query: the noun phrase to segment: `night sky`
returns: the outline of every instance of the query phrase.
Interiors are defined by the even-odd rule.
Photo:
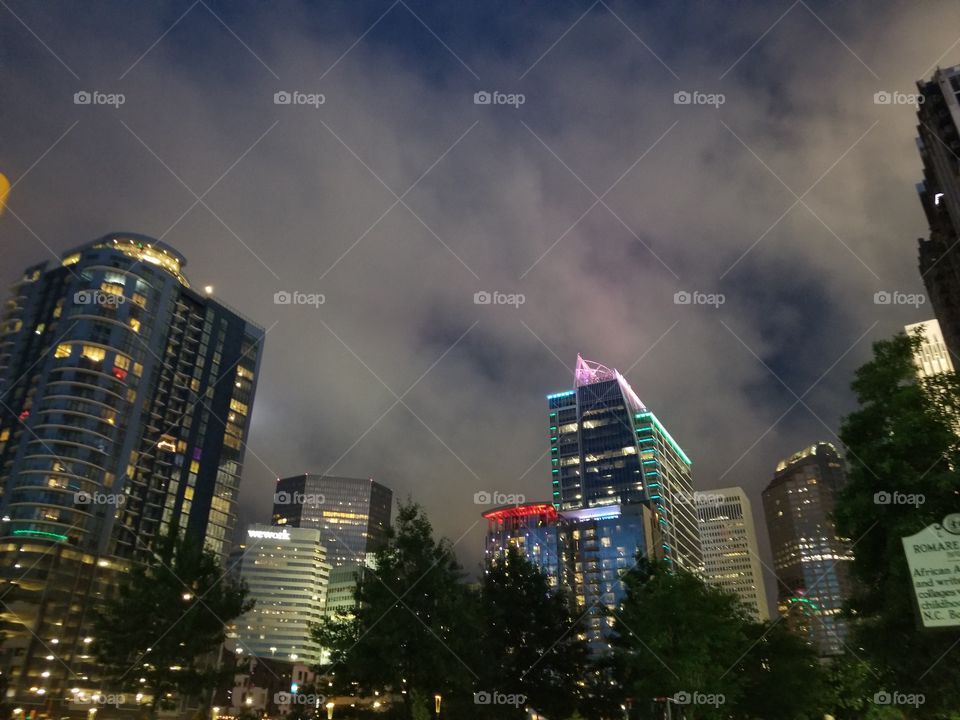
[[[188,256],[187,276],[268,329],[241,495],[241,521],[268,521],[274,478],[309,471],[375,478],[422,503],[472,574],[479,568],[484,524],[473,496],[480,490],[550,497],[545,394],[570,387],[576,354],[618,368],[692,458],[697,489],[743,484],[760,516],[760,495],[778,460],[817,440],[831,441],[853,403],[848,383],[875,341],[932,315],[931,307],[876,305],[876,291],[923,292],[915,242],[927,229],[914,187],[920,176],[912,105],[874,103],[875,92],[915,92],[915,81],[960,60],[956,3],[662,2],[316,2],[0,2],[0,169],[14,184],[0,227],[0,280],[7,285],[27,266],[112,231],[135,231],[161,238]],[[323,294],[323,305],[276,305],[279,291]],[[523,305],[475,304],[475,292],[522,293]],[[682,291],[724,295],[720,307],[674,303]],[[480,91],[524,95],[523,105],[474,104]],[[676,92],[722,94],[722,105],[674,103]],[[74,94],[123,94],[123,105],[74,104]],[[275,93],[297,91],[318,104],[275,104]]]

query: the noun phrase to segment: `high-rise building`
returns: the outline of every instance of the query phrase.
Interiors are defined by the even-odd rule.
[[[930,377],[941,373],[954,372],[954,366],[944,339],[939,322],[935,319],[930,320],[905,326],[905,330],[908,336],[912,336],[918,331],[922,334],[921,343],[914,356],[917,372],[920,377]]]
[[[324,613],[330,566],[326,561],[326,551],[321,541],[321,530],[314,528],[283,527],[256,524],[248,527],[238,569],[249,590],[249,598],[255,601],[254,609],[236,621],[236,645],[244,652],[255,656],[316,665],[321,659],[321,647],[311,639],[310,625],[320,621]]]
[[[749,499],[741,487],[733,487],[712,490],[696,494],[695,499],[700,524],[704,558],[704,579],[709,583],[738,596],[755,620],[764,621],[770,618],[755,526]]]
[[[483,514],[488,523],[485,558],[488,565],[501,561],[511,546],[519,551],[545,574],[551,586],[563,588],[574,605],[582,623],[582,633],[594,654],[609,649],[607,636],[614,619],[609,611],[615,611],[625,595],[621,575],[636,565],[638,557],[656,558],[653,513],[646,504],[612,505],[558,512],[550,502],[533,502],[521,505],[493,509]]]
[[[929,223],[929,238],[919,240],[919,267],[935,314],[940,323],[947,346],[954,355],[960,352],[960,248],[958,244],[960,224],[960,101],[960,66],[944,69],[938,68],[930,81],[917,82],[922,101],[918,107],[917,145],[923,164],[923,181],[918,184],[918,193]]]
[[[174,531],[188,535],[224,557],[236,522],[236,504],[264,331],[206,293],[193,291],[182,273],[187,260],[173,248],[142,235],[117,232],[67,252],[57,266],[41,263],[27,269],[4,305],[0,330],[0,592],[3,596],[3,666],[9,700],[25,706],[60,702],[74,688],[100,690],[96,661],[89,655],[92,608],[116,587],[121,570],[152,556],[157,537]]]
[[[485,546],[485,562],[491,564],[506,556],[508,549],[513,547],[544,573],[552,587],[557,587],[564,580],[561,571],[559,534],[560,530],[559,515],[553,504],[548,502],[533,502],[493,509],[483,514],[488,524]]]
[[[574,389],[548,395],[553,502],[561,512],[615,505],[646,504],[652,511],[656,525],[658,554],[675,567],[698,573],[702,566],[702,554],[697,517],[692,500],[691,461],[659,420],[641,401],[622,375],[615,370],[577,357]]]
[[[327,561],[331,566],[328,590],[327,613],[353,608],[353,595],[357,577],[370,567],[373,553],[384,544],[391,517],[392,490],[371,479],[338,477],[315,474],[304,474],[277,480],[273,511],[273,524],[279,526],[309,528],[318,528],[321,532],[321,541],[327,550]]]
[[[839,536],[832,518],[837,495],[847,481],[843,462],[834,446],[826,442],[819,442],[800,451],[779,463],[773,479],[761,495],[778,583],[778,608],[792,630],[805,638],[823,656],[842,654],[847,633],[847,624],[840,614],[851,589],[851,565],[853,558],[850,540]]]
[[[665,561],[670,567],[700,573],[703,559],[691,480],[690,460],[655,415],[642,403],[620,372],[577,357],[573,389],[548,395],[548,430],[551,452],[552,503],[538,502],[494,509],[483,514],[488,523],[485,553],[487,564],[494,564],[513,546],[544,571],[550,583],[567,591],[582,618],[584,635],[595,655],[609,648],[607,639],[615,611],[626,593],[621,576],[635,566],[639,558]]]
[[[615,621],[614,612],[626,595],[622,579],[623,574],[635,567],[640,556],[650,559],[661,557],[656,548],[654,511],[644,502],[601,506],[563,512],[560,538],[560,555],[563,560],[564,584],[572,593],[583,623],[584,634],[592,652],[598,654],[610,648],[607,637]]]

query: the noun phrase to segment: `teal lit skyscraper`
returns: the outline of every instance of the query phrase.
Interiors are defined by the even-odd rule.
[[[573,389],[548,396],[553,503],[561,512],[640,503],[648,507],[653,514],[656,555],[675,567],[698,573],[702,567],[702,551],[691,479],[691,461],[657,417],[642,403],[620,372],[578,357]]]

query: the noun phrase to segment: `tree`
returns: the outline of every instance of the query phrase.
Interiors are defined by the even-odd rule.
[[[217,556],[196,542],[169,537],[160,540],[161,550],[149,565],[137,565],[95,617],[95,639],[93,648],[107,680],[116,684],[118,690],[129,688],[151,695],[150,716],[155,718],[160,708],[170,705],[172,696],[195,697],[214,688],[222,674],[210,656],[223,645],[226,624],[252,609],[253,602],[247,600],[247,590],[242,582],[225,575]]]
[[[737,702],[741,691],[741,676],[734,671],[741,654],[749,648],[748,620],[737,598],[707,586],[692,574],[682,571],[669,572],[662,564],[653,564],[644,559],[623,577],[626,595],[615,617],[614,632],[615,671],[624,689],[642,707],[657,697],[704,700],[684,707],[690,719],[727,717],[729,710],[727,703]]]
[[[803,720],[823,717],[823,711],[831,706],[830,688],[815,651],[801,638],[791,633],[783,621],[751,624],[749,634],[753,637],[752,646],[739,663],[738,672],[742,673],[743,691],[736,708],[739,718],[777,718],[781,720]]]
[[[791,720],[818,718],[827,698],[821,671],[811,651],[801,641],[789,635],[779,623],[754,623],[737,596],[707,585],[689,572],[668,570],[664,565],[643,560],[624,576],[626,595],[615,615],[613,675],[627,697],[642,709],[671,700],[687,720],[714,718],[741,718],[776,717]]]
[[[845,420],[840,436],[847,449],[849,481],[837,500],[836,517],[839,533],[853,539],[855,591],[849,605],[853,620],[853,646],[876,667],[876,684],[881,690],[924,694],[925,704],[910,713],[912,717],[946,718],[960,695],[960,666],[954,646],[960,639],[960,631],[927,631],[918,628],[911,580],[901,540],[960,508],[960,383],[953,373],[920,380],[912,358],[921,338],[902,335],[873,344],[873,358],[858,370],[852,386],[860,407]],[[890,499],[907,499],[913,496],[913,503],[883,502]]]
[[[421,711],[419,706],[439,693],[453,716],[457,707],[473,708],[473,688],[479,669],[477,599],[463,583],[464,574],[447,540],[434,540],[432,527],[420,506],[409,502],[400,504],[395,525],[388,532],[386,544],[375,554],[375,570],[364,573],[355,595],[356,608],[353,614],[324,620],[312,629],[315,640],[330,651],[331,665],[322,669],[334,678],[334,689],[371,694],[375,691],[402,693],[408,718]]]
[[[561,590],[551,588],[544,573],[512,546],[505,557],[486,571],[483,580],[481,597],[485,655],[496,660],[483,664],[484,691],[525,697],[528,704],[551,719],[566,717],[577,708],[581,698],[580,682],[585,674],[588,650],[577,621],[571,613],[569,600]],[[525,713],[522,704],[515,709],[500,707],[490,708],[495,717],[523,717]]]

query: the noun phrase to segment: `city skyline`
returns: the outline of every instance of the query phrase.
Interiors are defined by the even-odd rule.
[[[741,484],[756,501],[773,460],[830,434],[851,406],[848,381],[874,340],[931,315],[930,306],[875,305],[875,292],[920,293],[915,239],[928,231],[912,186],[923,176],[915,145],[915,109],[907,104],[874,104],[875,93],[912,92],[935,68],[960,61],[941,10],[880,5],[866,19],[841,8],[812,7],[843,43],[799,5],[758,42],[784,10],[757,5],[725,10],[729,35],[701,32],[713,15],[679,18],[668,10],[596,6],[565,36],[588,6],[568,4],[550,14],[521,10],[490,20],[490,33],[473,39],[461,21],[436,6],[397,6],[351,50],[390,4],[329,19],[329,28],[261,14],[251,6],[211,7],[242,42],[199,5],[153,47],[189,5],[132,18],[119,6],[51,17],[16,2],[9,6],[57,56],[12,19],[11,51],[26,59],[0,71],[10,87],[33,89],[0,110],[5,135],[0,168],[14,183],[4,215],[6,286],[21,267],[121,227],[163,238],[190,258],[195,282],[262,323],[269,337],[241,499],[242,523],[263,519],[276,479],[300,470],[379,477],[400,496],[412,494],[426,504],[442,533],[457,540],[477,519],[471,499],[480,489],[538,496],[543,467],[540,427],[543,393],[569,383],[569,358],[579,351],[621,368],[651,407],[670,407],[669,426],[696,462],[695,489]],[[499,89],[526,93],[522,107],[474,105],[474,92]],[[699,89],[726,93],[722,107],[673,105],[674,93]],[[632,232],[601,204],[549,249],[595,200],[573,174],[599,195],[650,150],[604,201]],[[796,200],[763,165],[799,195],[824,175],[804,200],[838,238],[800,204],[750,251],[751,246]],[[474,527],[456,546],[470,571],[480,567],[481,527]],[[364,164],[399,196],[437,161],[418,186],[369,235],[350,247],[395,200]],[[275,92],[325,92],[323,107],[273,104]],[[73,104],[76,92],[125,92],[119,107]],[[674,303],[682,292],[725,293],[720,306]],[[524,293],[524,304],[473,304],[477,293]],[[318,305],[273,303],[280,292],[325,295]],[[229,81],[201,82],[212,76],[224,57],[234,65]],[[587,80],[602,70],[608,76],[609,94]],[[488,61],[481,53],[497,40],[504,58]],[[538,28],[521,41],[512,26]],[[807,342],[783,351],[797,335]],[[476,197],[458,192],[468,182]]]

